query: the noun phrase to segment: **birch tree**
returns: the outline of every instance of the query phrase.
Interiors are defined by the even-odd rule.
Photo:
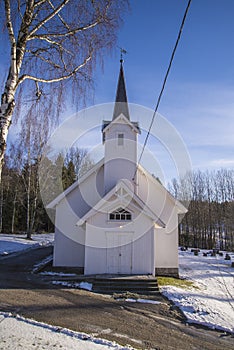
[[[103,55],[115,44],[117,30],[121,22],[121,17],[127,6],[127,0],[5,0],[1,0],[0,5],[0,13],[4,23],[5,46],[9,49],[9,58],[3,57],[5,64],[7,60],[7,75],[2,89],[0,111],[0,179],[9,128],[12,122],[12,118],[21,101],[26,99],[40,101],[42,108],[40,112],[43,113],[45,107],[51,118],[58,114],[63,103],[68,91],[72,92],[74,100],[82,95],[88,83],[92,81],[92,70],[96,63],[101,63]]]

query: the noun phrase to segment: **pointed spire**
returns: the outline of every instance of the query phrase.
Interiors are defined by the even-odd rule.
[[[117,88],[116,94],[115,105],[113,115],[113,120],[118,117],[122,112],[126,118],[130,120],[128,105],[127,98],[125,83],[123,67],[123,60],[121,55],[120,64],[120,70]]]

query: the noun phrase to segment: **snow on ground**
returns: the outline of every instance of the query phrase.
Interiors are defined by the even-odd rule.
[[[75,332],[70,330],[48,325],[43,323],[41,323],[18,316],[14,317],[8,313],[0,313],[0,350],[15,350],[17,345],[17,349],[32,350],[30,349],[44,350],[42,349],[50,350],[54,349],[69,350],[81,349],[86,350],[103,350],[112,349],[119,350],[134,349],[130,347],[123,347],[113,342],[101,339],[95,338],[87,334]]]
[[[52,281],[52,284],[56,285],[60,285],[66,287],[74,288],[78,288],[90,291],[92,291],[92,283],[84,282],[75,282],[59,281]]]
[[[67,273],[61,272],[47,271],[43,271],[39,273],[41,274],[39,275],[51,276],[66,277],[75,277],[78,275],[75,273]]]
[[[54,236],[53,232],[48,234],[33,234],[32,236],[32,240],[30,240],[26,239],[26,235],[18,234],[0,234],[0,256],[8,255],[8,254],[22,251],[34,248],[41,246],[46,246],[51,244],[54,240]]]
[[[125,300],[126,302],[141,303],[154,304],[156,305],[161,304],[163,303],[155,300],[147,299],[142,299],[140,298],[136,299],[130,298],[126,298]],[[124,299],[116,299],[121,301]]]
[[[161,288],[162,292],[181,309],[190,323],[195,323],[204,325],[212,328],[234,333],[234,268],[231,267],[231,261],[234,261],[234,253],[230,253],[231,260],[225,260],[223,256],[216,255],[216,257],[204,256],[202,249],[197,257],[190,251],[179,251],[180,267],[180,277],[194,282],[194,286],[190,287],[180,288],[172,286],[165,286]],[[67,349],[77,348],[78,341],[83,343],[78,348],[87,349],[101,349],[125,349],[115,344],[98,343],[86,335],[85,338],[90,340],[81,340],[82,336],[71,331],[60,330],[56,332],[57,328],[55,327],[39,324],[35,322],[21,318],[14,318],[6,314],[0,313],[0,345],[0,350],[5,349],[15,349],[15,344],[20,341],[25,349],[31,349],[34,343],[38,345],[37,349],[50,349],[55,348],[55,343],[60,345],[56,348]],[[51,245],[54,239],[54,234],[36,234],[32,235],[32,240],[26,240],[24,235],[14,235],[0,234],[0,256],[2,256],[26,250],[39,246]],[[89,290],[93,289],[91,285],[83,284],[82,287]],[[53,283],[65,283],[67,287],[69,282],[53,281]],[[79,282],[78,286],[71,285],[71,287],[81,287]],[[26,334],[31,334],[32,332],[33,336],[27,337]],[[51,331],[52,335],[48,335]]]
[[[75,332],[70,330],[52,326],[32,320],[26,319],[20,316],[15,317],[8,313],[0,312],[0,350],[14,350],[20,348],[27,350],[35,348],[38,350],[46,349],[48,350],[52,349],[71,350],[75,349],[94,350],[103,350],[112,349],[121,350],[134,349],[130,347],[123,347],[113,342],[102,339],[95,338],[87,334]],[[16,235],[0,234],[0,255],[4,256],[13,253],[21,252],[41,246],[51,245],[54,239],[54,234],[32,234],[32,240],[25,239],[25,235]],[[78,287],[90,290],[93,286],[85,282],[81,282]]]
[[[161,288],[164,295],[174,302],[183,312],[190,323],[195,323],[204,325],[214,329],[222,330],[234,333],[234,268],[231,268],[231,260],[224,260],[225,255],[222,257],[217,254],[215,258],[210,256],[204,257],[201,249],[199,256],[195,256],[190,250],[185,252],[179,251],[180,271],[180,277],[190,280],[194,282],[194,287],[179,288],[172,286],[166,286]],[[234,254],[230,253],[233,262],[234,260]]]

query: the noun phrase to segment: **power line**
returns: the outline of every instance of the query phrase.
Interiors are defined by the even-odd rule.
[[[144,142],[142,150],[140,156],[138,160],[138,164],[137,164],[136,168],[133,178],[134,181],[137,171],[137,169],[141,161],[147,142],[150,135],[150,132],[152,128],[157,111],[163,94],[168,77],[173,61],[177,47],[179,43],[183,29],[187,15],[190,5],[192,0],[189,0],[183,17],[182,21],[177,38],[175,45],[173,49],[171,57],[169,63],[166,73],[158,99],[154,111],[147,135]]]

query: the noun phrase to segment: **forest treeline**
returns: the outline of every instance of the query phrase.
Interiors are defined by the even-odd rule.
[[[40,159],[36,158],[24,161],[19,153],[15,152],[12,158],[12,154],[6,155],[2,175],[2,181],[0,187],[0,232],[9,233],[25,233],[29,239],[33,232],[53,232],[54,228],[53,224],[50,220],[44,207],[40,192],[39,173]],[[73,147],[64,155],[60,153],[53,162],[47,158],[47,167],[50,171],[49,175],[52,179],[48,191],[50,191],[50,198],[54,198],[58,195],[57,191],[59,187],[56,182],[62,180],[63,191],[67,188],[79,178],[85,172],[92,166],[92,162],[89,157],[86,150]],[[61,180],[58,174],[59,170],[61,173]]]
[[[179,229],[179,245],[209,249],[218,248],[228,250],[234,250],[234,170],[221,169],[217,171],[193,171],[180,180],[173,179],[169,186],[169,191],[188,208],[187,214],[180,220]],[[5,158],[0,191],[0,232],[11,233],[24,232],[29,238],[33,232],[52,232],[54,227],[48,216],[41,198],[38,172],[40,157],[32,152],[25,158],[13,148]],[[59,179],[57,169],[61,169],[63,190],[68,187],[93,165],[86,150],[75,147],[68,150],[65,155],[59,154],[53,163],[50,159],[46,160],[49,165],[50,173],[46,175],[54,179],[47,190],[50,194],[50,198],[55,198],[59,193],[56,184]]]
[[[179,244],[185,246],[208,249],[218,248],[225,250],[234,250],[234,170],[221,169],[216,171],[208,171],[204,172],[198,171],[193,171],[178,182],[175,178],[169,186],[170,192],[188,208],[188,212],[182,219],[179,225]]]

